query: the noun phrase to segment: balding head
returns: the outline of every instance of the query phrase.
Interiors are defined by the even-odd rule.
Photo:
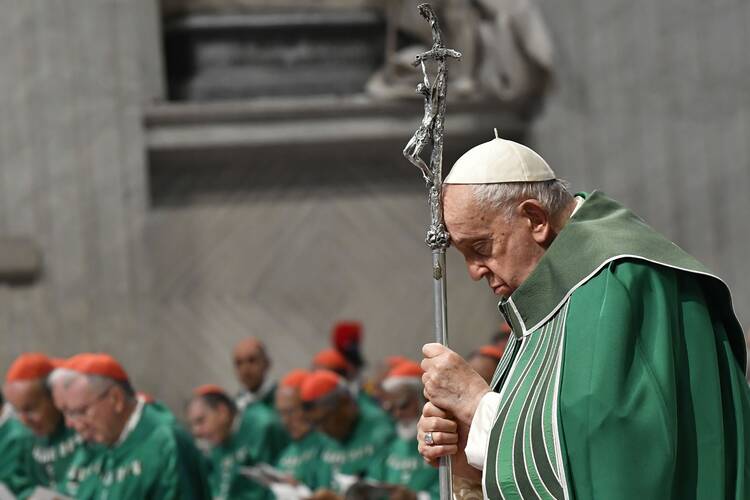
[[[264,344],[257,338],[251,337],[242,340],[235,345],[233,355],[233,359],[237,377],[240,382],[245,388],[251,392],[255,392],[259,390],[265,379],[267,372],[270,367],[270,361],[267,355]]]

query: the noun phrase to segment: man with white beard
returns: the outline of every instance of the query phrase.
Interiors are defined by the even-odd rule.
[[[392,500],[427,500],[439,498],[439,483],[437,470],[424,461],[419,452],[417,439],[417,424],[425,402],[423,394],[422,376],[424,372],[418,364],[412,361],[403,361],[389,371],[382,383],[385,397],[384,405],[390,412],[396,423],[397,438],[391,444],[384,460],[370,471],[368,478],[384,483],[395,486],[394,490],[388,497]]]

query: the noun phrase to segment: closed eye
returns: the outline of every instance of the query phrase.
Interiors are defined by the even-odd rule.
[[[472,250],[477,254],[481,256],[490,256],[492,248],[491,242],[488,240],[483,240],[477,242],[472,245]]]

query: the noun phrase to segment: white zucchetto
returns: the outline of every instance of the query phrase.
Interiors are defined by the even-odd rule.
[[[479,145],[469,150],[458,159],[445,179],[443,184],[489,184],[515,182],[531,182],[544,181],[556,179],[555,173],[543,158],[533,150],[521,144],[511,141],[498,138],[496,130],[496,138],[488,142]]]

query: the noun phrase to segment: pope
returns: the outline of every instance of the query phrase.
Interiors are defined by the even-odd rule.
[[[641,498],[742,499],[750,497],[750,392],[744,377],[746,357],[742,331],[732,309],[730,294],[724,282],[683,250],[654,230],[634,213],[599,191],[572,195],[540,155],[520,144],[498,138],[471,149],[456,162],[446,179],[443,195],[445,223],[454,247],[464,256],[470,278],[485,281],[500,300],[499,308],[513,331],[493,378],[488,385],[460,356],[445,347],[431,343],[424,347],[425,393],[428,397],[419,426],[420,452],[429,460],[453,454],[456,473],[481,478],[488,498],[605,498],[609,500]]]

